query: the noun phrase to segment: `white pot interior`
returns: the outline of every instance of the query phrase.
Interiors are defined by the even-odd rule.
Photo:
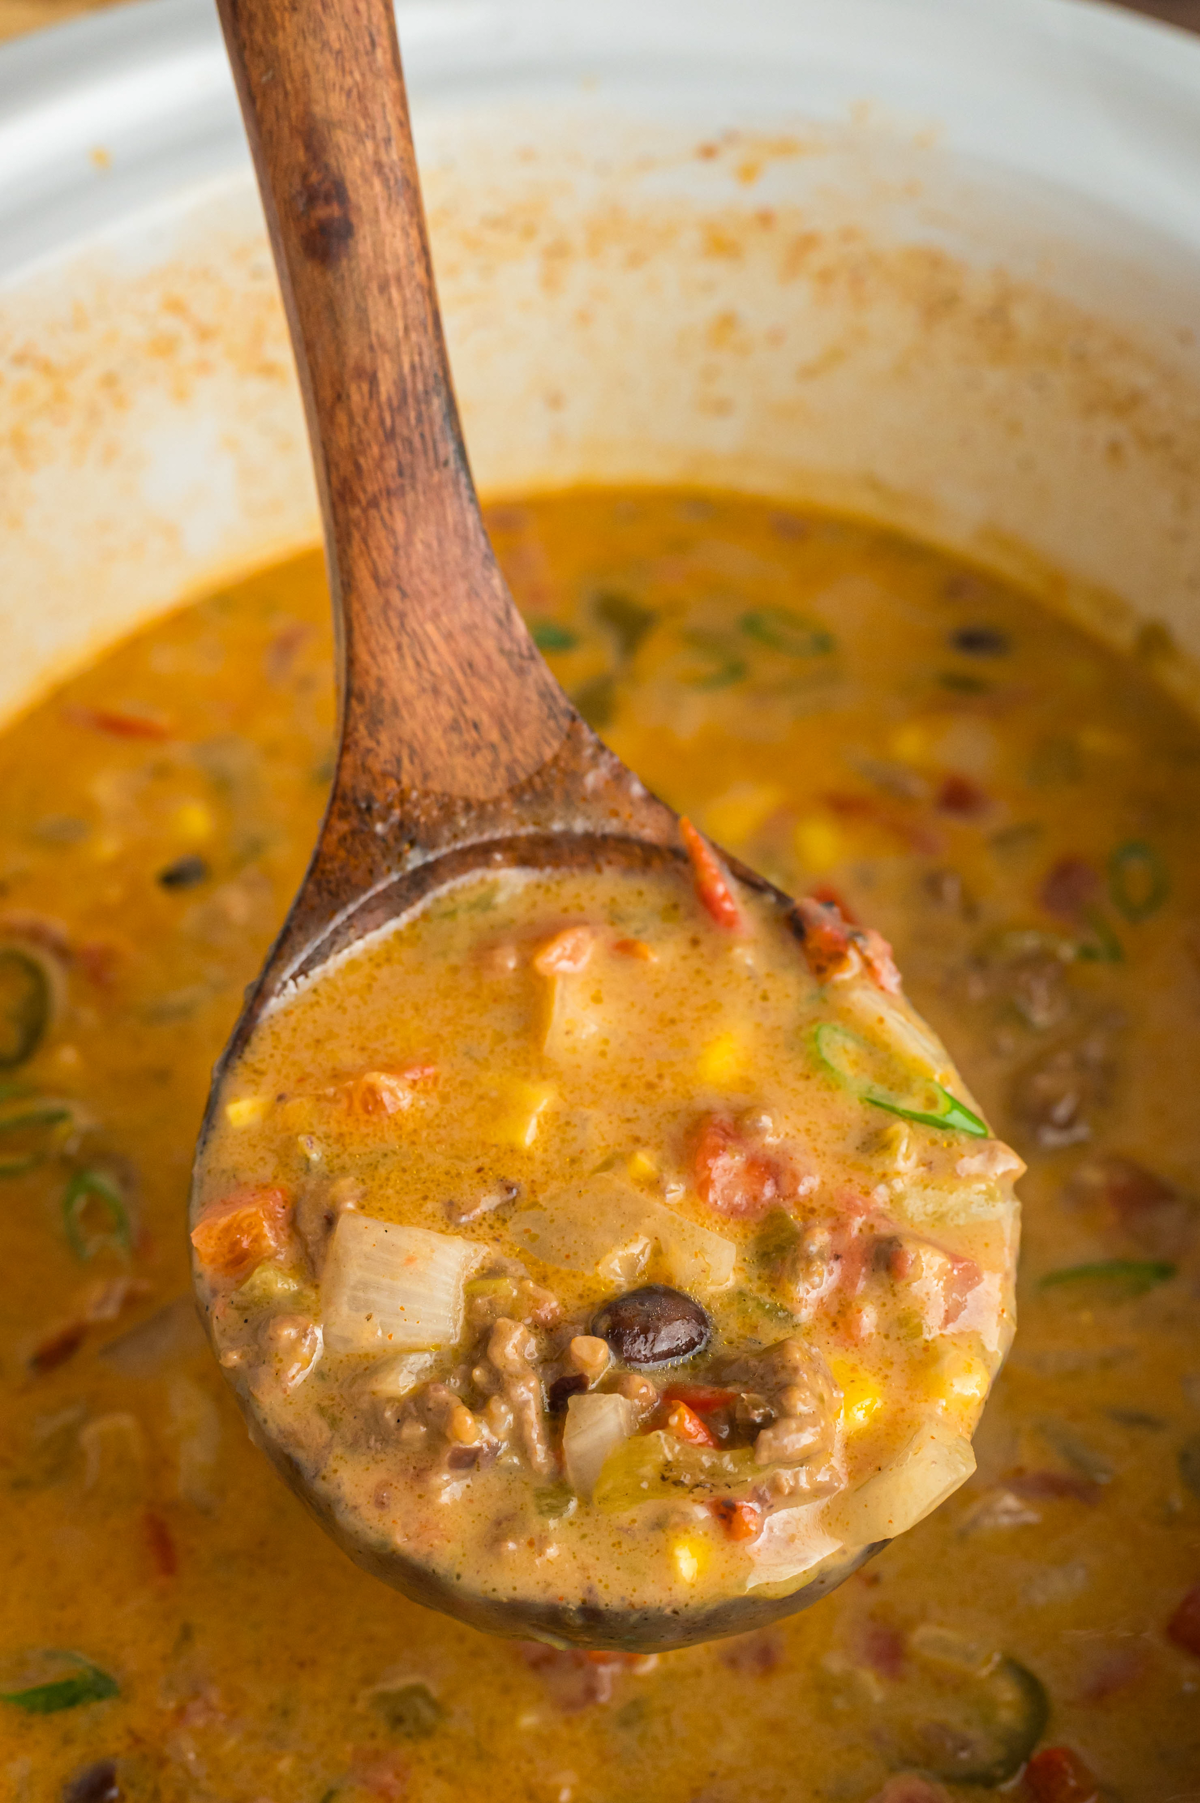
[[[476,474],[486,494],[591,481],[708,481],[828,502],[902,524],[1019,577],[1120,644],[1136,639],[1177,687],[1191,693],[1190,656],[1200,652],[1200,354],[1194,322],[1200,259],[1200,42],[1077,0],[676,0],[565,9],[559,0],[428,0],[399,9],[442,298]],[[206,0],[154,0],[12,45],[0,54],[0,545],[9,596],[0,710],[7,713],[120,634],[197,589],[314,540],[318,529],[300,407],[257,200],[214,19]]]

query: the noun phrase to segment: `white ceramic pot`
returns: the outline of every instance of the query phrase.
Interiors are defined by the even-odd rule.
[[[1200,41],[1081,0],[615,0],[587,9],[562,0],[423,0],[399,11],[441,289],[475,470],[486,493],[585,480],[712,480],[869,510],[1024,577],[1120,643],[1135,637],[1183,689],[1200,636]],[[0,51],[0,536],[5,617],[0,714],[181,596],[317,536],[313,492],[287,343],[230,82],[209,0],[151,0],[19,42]]]

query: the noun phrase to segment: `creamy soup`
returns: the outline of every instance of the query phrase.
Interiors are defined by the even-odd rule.
[[[971,1473],[970,1435],[1011,1333],[1018,1158],[988,1133],[939,1042],[905,1003],[887,943],[824,902],[787,903],[743,885],[686,820],[692,871],[504,871],[457,884],[274,1007],[221,1083],[196,1180],[193,1236],[202,1301],[220,1357],[256,1422],[349,1535],[384,1553],[392,1546],[437,1574],[453,1607],[474,1596],[537,1601],[556,1632],[626,1647],[678,1643],[680,1614],[694,1618],[694,1638],[746,1622],[713,1614],[724,1598],[774,1599],[845,1574],[848,1563],[921,1519]]]
[[[194,1315],[186,1238],[187,1183],[212,1065],[302,873],[328,785],[333,715],[327,599],[315,556],[278,568],[181,612],[113,651],[0,735],[6,813],[0,825],[0,1157],[9,1291],[0,1318],[4,1603],[0,1624],[0,1792],[20,1803],[214,1799],[224,1803],[369,1803],[371,1799],[701,1803],[969,1799],[1000,1786],[1036,1803],[1191,1799],[1200,1785],[1200,1351],[1196,1230],[1200,734],[1150,680],[1026,598],[932,551],[870,528],[734,496],[584,492],[492,509],[489,522],[514,589],[558,676],[618,752],[704,833],[796,895],[819,895],[887,935],[914,999],[972,1085],[955,1094],[1026,1160],[1019,1331],[974,1438],[979,1470],[947,1502],[814,1608],[760,1632],[652,1658],[492,1640],[411,1603],[355,1568],[317,1528],[253,1446]],[[501,1240],[522,1209],[436,1225],[527,1269],[463,1280],[552,1291],[569,1321],[584,1324],[583,1277]],[[880,1076],[836,1057],[827,1095],[916,1144],[926,1129],[854,1095]],[[720,1332],[727,1290],[696,1296],[656,1243],[624,1289],[664,1284],[700,1302]],[[451,1095],[436,1081],[397,1116],[364,1116],[381,1150]],[[362,1076],[338,1057],[303,1101],[331,1111],[331,1146],[356,1118],[323,1093]],[[694,1225],[738,1246],[779,1223],[695,1212]],[[866,1343],[830,1343],[827,1362],[850,1406]],[[712,1513],[700,1527],[714,1560],[744,1556]],[[662,1206],[678,1143],[646,1146]],[[434,1057],[414,1035],[388,1050],[398,1071]],[[773,1299],[791,1279],[755,1267],[750,1292]],[[684,1404],[718,1442],[722,1419],[694,1392]],[[432,1199],[470,1211],[485,1195],[457,1185]],[[665,1393],[670,1373],[621,1364]]]

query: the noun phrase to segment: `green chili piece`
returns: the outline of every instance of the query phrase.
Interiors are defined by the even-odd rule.
[[[1150,917],[1161,905],[1168,894],[1170,883],[1167,869],[1159,853],[1145,841],[1131,840],[1117,847],[1110,856],[1108,867],[1109,891],[1113,904],[1128,922],[1138,924]]]
[[[33,1685],[18,1691],[0,1693],[0,1700],[13,1705],[29,1714],[47,1715],[57,1713],[86,1703],[108,1699],[119,1694],[119,1685],[112,1676],[79,1655],[67,1655],[82,1668],[64,1678]]]
[[[770,606],[743,613],[740,622],[741,630],[749,637],[771,649],[792,657],[806,658],[831,654],[835,647],[835,639],[822,625],[781,606]]]
[[[546,652],[560,652],[572,649],[578,644],[578,637],[575,632],[551,619],[543,617],[531,620],[529,624],[531,635],[539,649]]]
[[[97,1170],[82,1170],[73,1176],[63,1195],[62,1212],[68,1240],[75,1255],[82,1260],[90,1260],[100,1249],[110,1246],[127,1254],[131,1249],[131,1234],[128,1213],[121,1192],[108,1176]],[[107,1214],[112,1226],[107,1233],[89,1232],[83,1221],[89,1202],[98,1202]]]
[[[990,1137],[986,1124],[963,1103],[934,1079],[923,1074],[921,1081],[934,1094],[935,1106],[926,1110],[903,1099],[895,1090],[847,1068],[846,1052],[855,1052],[886,1066],[890,1065],[898,1078],[904,1074],[897,1060],[846,1028],[829,1022],[819,1024],[813,1037],[819,1061],[846,1087],[863,1101],[908,1121],[942,1130],[960,1131],[975,1137]]]
[[[37,959],[15,946],[0,947],[0,1068],[11,1069],[25,1063],[38,1048],[48,1025],[51,1000],[50,984],[45,969]]]
[[[1092,1302],[1115,1303],[1140,1297],[1176,1275],[1177,1267],[1172,1262],[1156,1260],[1107,1260],[1088,1263],[1049,1272],[1040,1279],[1038,1289],[1082,1303]]]
[[[716,690],[732,686],[746,677],[748,668],[745,660],[739,653],[730,639],[722,635],[698,631],[687,631],[682,635],[686,643],[712,662],[713,669],[687,679],[688,686],[702,690]]]

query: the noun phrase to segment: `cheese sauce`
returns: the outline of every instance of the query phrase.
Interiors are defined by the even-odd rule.
[[[636,1793],[671,1803],[976,1796],[1014,1782],[1037,1803],[1109,1793],[1135,1803],[1190,1797],[1200,1780],[1200,1364],[1196,1225],[1200,734],[1147,677],[1019,594],[930,550],[865,526],[719,494],[583,492],[492,508],[489,521],[511,584],[558,676],[618,753],[702,831],[795,894],[829,893],[892,941],[911,996],[972,1083],[960,1098],[1027,1160],[1019,1333],[975,1438],[979,1469],[951,1500],[811,1611],[756,1634],[649,1659],[505,1644],[418,1608],[358,1571],[326,1540],[252,1447],[193,1314],[184,1234],[188,1174],[211,1067],[302,873],[328,785],[333,716],[327,600],[316,556],[267,572],[164,621],[110,653],[0,736],[6,814],[0,826],[0,1148],[9,1299],[0,1314],[4,1607],[0,1630],[0,1789],[20,1803],[108,1798],[290,1803],[478,1797],[605,1803]],[[463,1281],[550,1287],[551,1265],[498,1240],[529,1275],[470,1273]],[[770,1225],[770,1207],[756,1222],[695,1220],[741,1248]],[[644,1147],[664,1180],[696,1140]],[[554,933],[590,913],[579,895],[554,898]],[[392,1048],[400,1073],[427,1059],[415,1038]],[[607,960],[616,937],[608,902],[593,918]],[[364,1075],[338,1064],[303,1099]],[[565,1319],[584,1294],[553,1268]],[[469,1210],[481,1199],[459,1184],[435,1201]],[[529,893],[498,901],[524,932]],[[648,1263],[633,1285],[668,1280],[677,1274]],[[835,1058],[850,1097],[863,1069]]]

